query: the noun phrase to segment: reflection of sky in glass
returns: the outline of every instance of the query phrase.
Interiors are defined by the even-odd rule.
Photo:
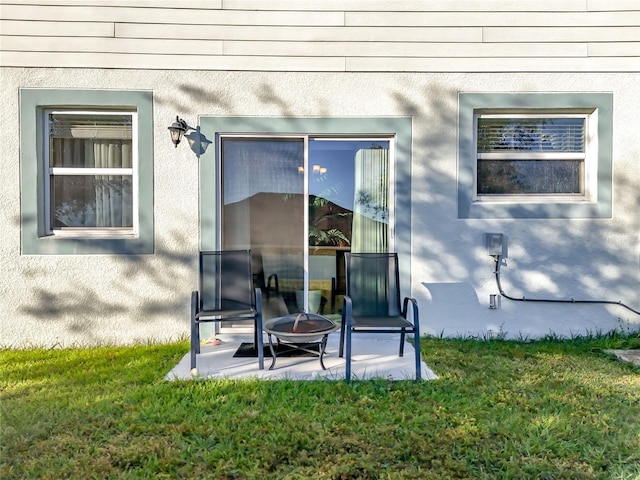
[[[342,207],[350,210],[354,210],[354,189],[355,185],[354,174],[354,160],[357,150],[375,147],[389,149],[389,142],[385,140],[311,140],[309,144],[309,166],[310,170],[309,181],[309,194],[320,196]],[[328,169],[324,174],[313,173],[313,164]]]

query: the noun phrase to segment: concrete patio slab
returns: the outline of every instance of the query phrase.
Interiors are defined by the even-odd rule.
[[[640,366],[640,349],[632,349],[628,350],[605,350],[605,353],[611,354],[615,356],[622,361],[633,363],[636,365]]]
[[[339,346],[339,334],[330,334],[323,360],[328,370],[322,370],[318,357],[278,357],[273,370],[267,370],[271,363],[271,357],[265,357],[265,370],[259,370],[257,358],[237,358],[232,356],[242,342],[252,342],[252,335],[222,334],[217,337],[223,341],[221,345],[203,345],[197,360],[198,378],[221,379],[248,379],[252,378],[265,379],[316,380],[322,379],[333,380],[343,380],[345,375],[345,359],[338,356]],[[413,345],[406,343],[404,357],[398,357],[399,335],[363,334],[352,336],[352,380],[379,378],[394,380],[415,379],[415,359]],[[165,376],[169,380],[185,380],[194,378],[190,371],[190,355],[188,351],[179,363]],[[422,361],[422,379],[427,380],[438,379],[437,375]]]

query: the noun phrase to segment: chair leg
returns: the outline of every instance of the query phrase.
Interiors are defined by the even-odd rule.
[[[345,378],[346,382],[350,382],[351,376],[351,354],[352,350],[351,337],[352,331],[349,324],[347,329],[346,336],[346,359],[345,374]]]
[[[263,338],[262,315],[258,314],[256,321],[256,346],[258,353],[258,361],[260,370],[264,370],[264,359]]]
[[[348,323],[349,329],[351,326],[352,304],[351,300],[348,296],[344,296],[343,305],[341,319],[341,332],[340,336],[339,357],[343,357],[344,352],[344,348],[345,332]]]
[[[405,340],[406,333],[404,328],[402,328],[401,333],[400,343],[399,350],[399,357],[403,357],[404,352],[404,348]]]
[[[415,359],[416,377],[416,381],[420,381],[422,379],[421,370],[421,354],[420,341],[421,337],[420,332],[420,325],[419,312],[418,305],[415,299],[407,298],[405,301],[405,308],[404,306],[405,316],[407,313],[407,306],[409,301],[411,301],[413,313],[412,312],[413,327],[414,341]]]
[[[198,305],[198,292],[193,291],[191,299],[191,314],[190,318],[191,326],[191,346],[190,357],[191,369],[196,368],[196,354],[200,353],[200,349],[199,326],[196,317]]]
[[[419,319],[418,314],[416,311],[414,314],[414,347],[415,351],[416,373],[416,381],[420,381],[422,379],[421,370],[421,361],[420,336]]]
[[[420,338],[417,332],[416,333],[415,339],[414,341],[415,345],[414,347],[415,351],[416,373],[416,381],[418,381],[422,379],[421,370],[421,363],[420,342]]]
[[[263,329],[262,306],[262,293],[259,287],[255,289],[256,301],[256,307],[257,311],[254,328],[254,346],[256,346],[258,353],[258,361],[260,370],[264,370],[264,359],[263,336]]]

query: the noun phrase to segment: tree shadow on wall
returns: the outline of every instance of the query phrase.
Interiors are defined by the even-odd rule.
[[[97,257],[103,258],[108,255],[114,260],[105,262],[118,271],[113,275],[94,273],[89,281],[83,282],[80,278],[85,278],[84,273],[75,277],[71,268],[63,280],[57,279],[48,286],[40,286],[34,289],[29,303],[25,303],[18,308],[20,314],[36,319],[45,330],[49,324],[63,324],[75,343],[100,343],[100,338],[113,338],[118,336],[109,320],[120,316],[134,320],[139,325],[148,325],[151,329],[158,316],[172,318],[184,324],[185,335],[188,330],[190,289],[195,288],[197,279],[197,254],[173,251],[157,246],[154,255],[123,255],[106,251]],[[176,245],[189,245],[189,240],[179,233],[174,233],[172,243]],[[34,277],[42,274],[32,268],[22,272],[23,276]],[[190,283],[188,278],[193,280],[193,288],[186,287],[181,291],[177,290],[177,286]],[[57,261],[61,265],[65,265],[65,256],[60,256]],[[154,338],[150,329],[149,338]],[[85,268],[85,264],[74,268]],[[120,332],[123,337],[127,332]]]

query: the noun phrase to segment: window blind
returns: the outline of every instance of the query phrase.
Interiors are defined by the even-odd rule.
[[[585,151],[585,118],[556,118],[552,117],[526,118],[501,118],[479,117],[477,129],[478,137],[478,153],[486,153],[512,151],[565,152],[572,153]]]
[[[130,140],[132,137],[132,119],[131,115],[123,114],[112,115],[90,114],[62,114],[50,113],[50,134],[52,138],[106,139],[125,140]]]

